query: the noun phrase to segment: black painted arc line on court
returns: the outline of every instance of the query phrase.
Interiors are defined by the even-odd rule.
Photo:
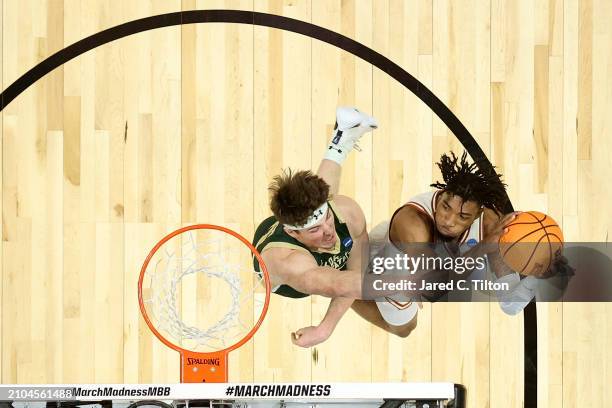
[[[358,42],[341,34],[319,26],[299,20],[277,15],[243,10],[192,10],[156,15],[124,23],[99,32],[74,43],[50,56],[25,73],[0,94],[0,111],[31,85],[51,71],[78,56],[99,46],[130,35],[154,29],[185,24],[206,23],[237,23],[263,26],[293,32],[317,39],[346,51],[370,63],[396,80],[409,90],[423,102],[441,119],[457,138],[480,168],[489,171],[493,171],[492,165],[472,135],[446,105],[418,80],[388,58]],[[530,386],[537,383],[537,328],[535,304],[531,303],[524,311],[525,379],[524,407],[537,407],[537,387]],[[507,195],[504,211],[509,212],[514,209]]]
[[[298,20],[276,15],[238,10],[195,10],[171,13],[148,17],[129,22],[107,29],[74,43],[52,55],[27,72],[7,88],[0,96],[2,110],[20,93],[46,74],[68,61],[96,47],[126,36],[153,29],[184,24],[217,22],[224,23],[238,23],[258,25],[281,29],[309,36],[338,47],[359,57],[385,72],[409,89],[436,113],[456,136],[468,151],[473,160],[484,169],[491,170],[491,165],[484,153],[465,127],[451,111],[426,86],[389,59],[356,41],[347,37],[324,28]],[[512,210],[508,199],[508,211]]]

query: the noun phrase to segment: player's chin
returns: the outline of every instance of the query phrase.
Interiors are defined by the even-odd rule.
[[[444,237],[450,239],[456,238],[460,236],[462,234],[459,232],[455,232],[455,231],[442,228],[438,228],[438,232]]]
[[[328,241],[323,241],[320,246],[321,248],[330,249],[334,247],[336,243],[336,239],[334,236],[334,238]]]

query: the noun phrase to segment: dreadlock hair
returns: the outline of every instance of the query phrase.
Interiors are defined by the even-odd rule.
[[[293,173],[291,169],[287,169],[281,174],[275,177],[269,187],[271,195],[270,206],[273,213],[277,220],[283,224],[290,224],[301,225],[305,223],[310,215],[329,198],[329,185],[321,178],[311,172],[310,170],[300,171]]]
[[[502,213],[507,200],[505,189],[506,185],[501,180],[502,175],[498,174],[494,171],[484,171],[477,166],[476,163],[469,164],[467,160],[467,152],[463,153],[460,159],[451,151],[451,157],[444,153],[437,164],[443,177],[444,183],[437,182],[429,186],[438,188],[460,197],[465,201],[474,201],[485,207],[492,209],[498,213]]]

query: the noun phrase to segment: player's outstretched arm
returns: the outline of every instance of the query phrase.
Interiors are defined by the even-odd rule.
[[[504,263],[497,249],[497,244],[501,235],[507,231],[507,225],[511,223],[520,212],[514,212],[503,215],[498,214],[489,209],[485,209],[483,218],[484,236],[482,241],[465,255],[480,256],[486,254],[491,271],[495,274],[496,278],[495,283],[507,283],[510,290],[498,291],[496,292],[500,307],[507,315],[516,315],[528,305],[535,295],[536,282],[534,277],[521,279],[519,275]]]
[[[327,159],[323,159],[321,162],[317,171],[317,175],[323,179],[330,187],[329,193],[333,196],[337,194],[339,190],[339,186],[341,177],[341,165],[331,160]]]
[[[340,270],[326,266],[319,266],[311,255],[304,251],[292,251],[289,255],[283,258],[266,261],[268,267],[278,278],[278,282],[288,285],[301,292],[305,293],[330,297],[344,297],[359,298],[361,295],[361,272],[358,270]]]
[[[296,345],[307,348],[319,344],[328,339],[333,332],[337,324],[345,313],[351,306],[354,301],[354,298],[339,297],[331,299],[327,312],[321,323],[317,326],[310,326],[302,328],[293,333],[292,334],[292,342]]]
[[[342,196],[338,196],[336,202],[346,221],[353,240],[353,245],[347,265],[349,270],[357,270],[361,271],[365,269],[367,265],[369,250],[369,241],[366,226],[365,217],[360,207],[352,199]],[[351,306],[355,298],[337,297],[331,300],[327,312],[320,324],[316,326],[311,326],[300,329],[292,334],[292,340],[294,344],[303,347],[310,347],[325,341],[332,333],[340,320]]]

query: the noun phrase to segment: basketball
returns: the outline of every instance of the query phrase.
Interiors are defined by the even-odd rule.
[[[563,234],[559,226],[554,219],[547,215],[536,211],[529,211],[518,214],[512,223],[507,226],[507,232],[502,235],[499,240],[500,253],[505,264],[512,269],[522,275],[542,276],[548,271],[556,254],[563,249]]]

